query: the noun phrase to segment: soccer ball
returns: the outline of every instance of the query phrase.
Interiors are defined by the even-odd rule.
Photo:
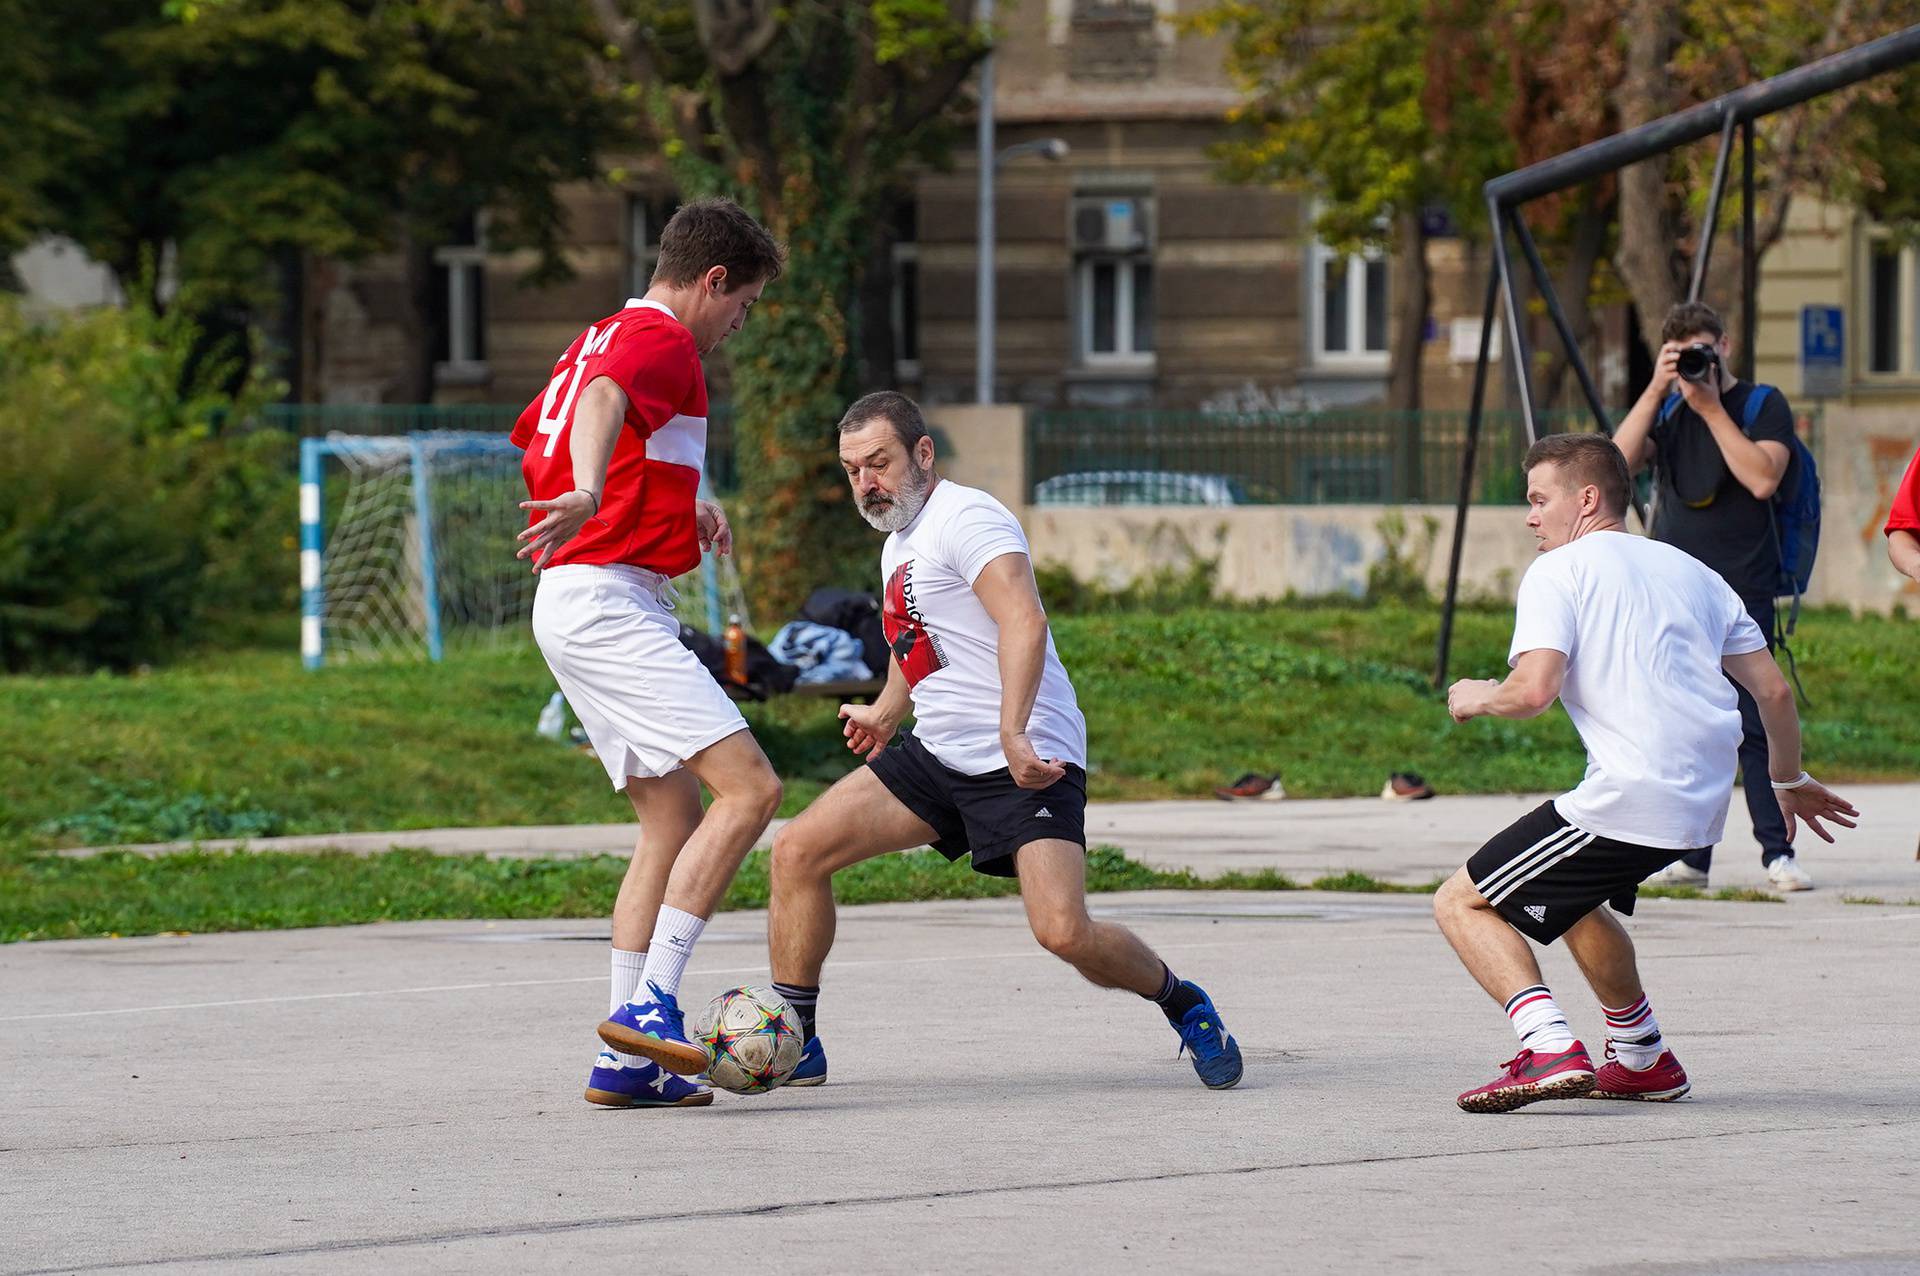
[[[768,988],[749,986],[726,991],[711,1001],[696,1024],[696,1039],[705,1049],[709,1059],[707,1074],[713,1086],[741,1094],[763,1093],[786,1083],[800,1062],[804,1043],[799,1016],[781,996]]]

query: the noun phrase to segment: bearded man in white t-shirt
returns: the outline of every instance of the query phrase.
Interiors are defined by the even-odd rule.
[[[839,424],[839,454],[862,518],[888,535],[882,554],[883,625],[891,650],[886,688],[873,704],[841,706],[848,746],[868,759],[775,836],[768,931],[775,987],[802,1015],[807,1040],[802,1062],[789,1084],[819,1084],[827,1066],[815,1028],[820,974],[835,933],[832,873],[869,858],[926,845],[985,874],[1017,878],[1031,928],[1038,941],[1098,986],[1130,990],[1159,1005],[1209,1088],[1231,1088],[1242,1076],[1241,1052],[1202,988],[1177,978],[1156,954],[1124,927],[1091,919],[1086,902],[1084,835],[1086,727],[1037,592],[1027,541],[1017,519],[989,494],[939,477],[931,438],[918,405],[902,394],[881,391],[856,400]],[[914,730],[894,738],[910,712]]]
[[[1541,553],[1521,581],[1507,679],[1457,681],[1448,691],[1449,712],[1458,723],[1483,715],[1530,719],[1561,700],[1588,750],[1587,772],[1578,788],[1539,807],[1490,840],[1436,893],[1435,912],[1441,929],[1475,979],[1507,1012],[1521,1048],[1496,1079],[1459,1096],[1459,1107],[1471,1112],[1504,1112],[1544,1099],[1587,1097],[1663,1101],[1685,1096],[1691,1083],[1665,1043],[1640,979],[1631,938],[1608,909],[1631,915],[1639,882],[1689,851],[1721,840],[1743,728],[1729,675],[1755,697],[1766,730],[1772,780],[1791,838],[1799,821],[1831,843],[1822,819],[1852,828],[1856,810],[1802,771],[1800,730],[1792,694],[1741,600],[1719,575],[1680,549],[1625,532],[1630,479],[1621,453],[1602,435],[1559,435],[1537,441],[1526,457],[1528,517]],[[1545,985],[1527,939],[1548,945],[1562,936],[1603,1007],[1608,1027],[1607,1062],[1597,1071]]]

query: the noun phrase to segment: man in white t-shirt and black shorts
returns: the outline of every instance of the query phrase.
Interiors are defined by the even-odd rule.
[[[819,1084],[827,1065],[814,1027],[821,972],[836,925],[830,878],[836,870],[884,854],[930,844],[954,861],[967,856],[976,872],[1017,879],[1035,938],[1098,986],[1131,990],[1161,1006],[1206,1086],[1227,1089],[1242,1077],[1241,1053],[1202,988],[1180,979],[1130,930],[1089,917],[1085,889],[1085,723],[1051,637],[1023,531],[1011,512],[985,492],[942,479],[935,471],[934,445],[917,405],[904,395],[882,391],[856,400],[839,424],[839,453],[862,517],[889,535],[882,553],[883,625],[891,650],[887,687],[873,705],[843,705],[847,744],[869,762],[839,782],[775,837],[769,924],[774,987],[800,1011],[809,1040],[791,1085]],[[909,711],[914,732],[893,738]]]
[[[1802,771],[1800,731],[1792,695],[1741,599],[1718,574],[1674,546],[1628,534],[1623,526],[1631,482],[1621,452],[1600,434],[1542,438],[1526,455],[1528,524],[1541,550],[1521,582],[1507,679],[1457,681],[1448,691],[1449,712],[1458,723],[1483,715],[1529,719],[1561,700],[1588,750],[1587,774],[1577,789],[1539,807],[1490,840],[1436,894],[1438,925],[1476,980],[1506,1011],[1522,1047],[1495,1080],[1458,1096],[1459,1107],[1471,1112],[1506,1112],[1541,1099],[1584,1098],[1675,1100],[1691,1089],[1686,1074],[1666,1046],[1639,977],[1632,941],[1611,910],[1631,915],[1639,882],[1685,853],[1721,839],[1743,730],[1730,676],[1755,698],[1765,725],[1773,783],[1790,835],[1798,819],[1829,842],[1821,819],[1852,827],[1857,810]],[[1527,939],[1546,945],[1563,938],[1602,1005],[1608,1028],[1607,1062],[1597,1071],[1545,985]]]

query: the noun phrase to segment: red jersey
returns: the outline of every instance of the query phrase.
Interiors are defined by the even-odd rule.
[[[598,376],[610,377],[624,390],[629,404],[608,468],[599,510],[546,564],[629,564],[675,577],[696,567],[701,559],[693,503],[701,480],[706,444],[708,402],[702,367],[692,334],[658,302],[629,300],[625,308],[587,328],[556,364],[549,387],[520,414],[510,439],[524,451],[522,471],[531,499],[549,501],[577,488],[570,449],[570,431],[581,390]],[[545,511],[529,511],[529,526],[547,516]]]
[[[1884,531],[1887,535],[1899,529],[1920,534],[1920,452],[1915,453],[1896,492]]]

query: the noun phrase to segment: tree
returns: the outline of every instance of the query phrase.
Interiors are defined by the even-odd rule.
[[[852,379],[862,277],[904,172],[914,163],[939,157],[962,101],[961,89],[986,45],[967,0],[803,0],[778,8],[764,0],[593,0],[604,30],[645,108],[645,123],[684,194],[729,194],[759,216],[790,248],[789,268],[729,347],[743,518],[743,563],[763,614],[788,615],[810,587],[871,561],[872,542],[851,510],[834,451],[833,424],[860,388]]]
[[[1317,199],[1314,235],[1337,251],[1389,245],[1400,268],[1388,404],[1408,412],[1421,406],[1421,346],[1430,309],[1424,212],[1441,206],[1467,227],[1480,222],[1478,184],[1512,152],[1500,124],[1503,101],[1496,49],[1485,33],[1495,0],[1295,0],[1228,0],[1196,18],[1196,30],[1227,35],[1227,72],[1245,97],[1232,116],[1233,136],[1215,150],[1229,178],[1304,187]]]
[[[1884,0],[1844,0],[1826,9],[1786,0],[1693,1],[1678,6],[1653,0],[1630,0],[1623,76],[1615,96],[1621,128],[1632,127],[1889,32],[1911,15]],[[1884,113],[1902,81],[1891,79],[1851,87],[1756,121],[1756,257],[1762,257],[1781,238],[1794,196],[1807,190],[1861,194],[1862,160],[1887,159],[1906,177],[1920,177],[1911,145],[1911,117]],[[1622,208],[1616,265],[1633,298],[1644,339],[1655,348],[1667,308],[1686,296],[1715,154],[1712,142],[1655,157],[1621,171]],[[1739,314],[1737,240],[1727,234],[1710,270],[1704,295],[1735,325]],[[1856,105],[1881,103],[1879,119],[1898,135],[1885,143],[1854,114]],[[1737,224],[1739,200],[1730,197],[1723,206],[1723,234]],[[1729,174],[1729,194],[1738,195],[1736,167]]]
[[[72,236],[126,280],[154,279],[156,305],[178,304],[229,329],[272,309],[284,289],[299,287],[304,260],[315,254],[350,260],[393,249],[405,255],[416,310],[417,392],[424,399],[431,385],[422,293],[430,279],[430,252],[477,210],[487,208],[490,247],[534,249],[539,278],[564,276],[563,217],[554,188],[595,174],[597,150],[620,118],[595,25],[582,0],[167,0],[101,0],[84,24],[46,8],[40,31],[54,51],[51,74],[56,92],[81,106],[73,144],[43,188],[46,225]]]

